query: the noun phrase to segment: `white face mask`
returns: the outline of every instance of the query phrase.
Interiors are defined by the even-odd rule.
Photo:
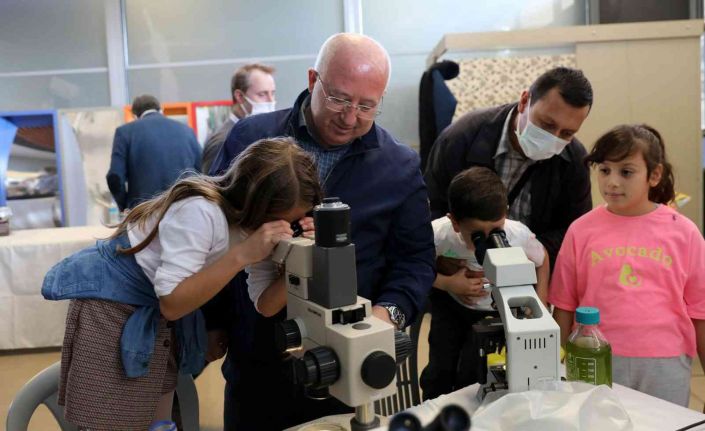
[[[516,132],[520,147],[526,156],[531,159],[536,161],[550,158],[555,155],[560,154],[563,150],[570,142],[559,138],[535,125],[529,119],[529,112],[527,107],[527,124],[523,132],[519,132],[518,121]]]
[[[276,110],[275,109],[276,101],[268,102],[255,102],[250,99],[246,96],[244,96],[245,100],[251,105],[251,112],[246,115],[248,116],[266,113],[272,112]]]

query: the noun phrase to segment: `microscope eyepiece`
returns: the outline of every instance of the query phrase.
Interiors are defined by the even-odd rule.
[[[486,242],[486,238],[483,232],[478,231],[471,234],[471,239],[475,248],[475,256],[479,264],[482,265],[483,263],[487,248]]]
[[[351,244],[350,207],[346,204],[342,203],[338,197],[331,197],[329,198],[324,198],[323,202],[314,208],[313,213],[315,228],[315,242],[318,247],[343,247]]]
[[[290,224],[290,226],[293,231],[293,237],[298,237],[302,235],[304,231],[299,221],[295,221]]]
[[[487,249],[511,247],[506,237],[506,234],[504,230],[499,228],[495,228],[490,233],[488,237],[485,237],[484,233],[480,231],[472,233],[471,236],[472,241],[475,247],[475,255],[478,262],[482,266]]]
[[[506,248],[511,247],[507,239],[505,231],[502,229],[496,228],[491,231],[487,240],[488,244],[487,243],[487,248]]]

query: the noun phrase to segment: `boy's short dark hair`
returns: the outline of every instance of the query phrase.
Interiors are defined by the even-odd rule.
[[[561,96],[566,103],[574,107],[579,108],[587,106],[592,106],[593,100],[593,91],[590,83],[581,70],[564,67],[557,67],[547,71],[534,81],[529,90],[532,105],[542,98],[547,93],[553,88],[557,88]]]
[[[456,221],[472,218],[484,221],[495,221],[507,215],[507,195],[506,190],[499,176],[489,168],[483,167],[472,167],[457,174],[451,182],[448,191],[449,209],[450,213]]]

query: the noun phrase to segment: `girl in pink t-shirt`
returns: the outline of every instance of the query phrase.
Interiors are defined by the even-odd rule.
[[[561,340],[564,345],[573,325],[575,309],[580,306],[593,306],[600,309],[601,318],[600,327],[612,346],[614,382],[684,406],[688,405],[692,357],[697,353],[703,363],[705,359],[705,240],[693,222],[666,205],[674,199],[674,179],[671,166],[666,160],[664,144],[659,133],[651,127],[643,125],[621,125],[599,138],[585,162],[596,167],[600,192],[606,203],[579,218],[569,227],[558,256],[549,292],[549,302],[555,306],[554,316],[561,329]]]

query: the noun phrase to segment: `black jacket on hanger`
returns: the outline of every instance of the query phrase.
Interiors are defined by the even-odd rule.
[[[445,60],[434,64],[422,75],[419,94],[419,123],[421,167],[424,168],[433,143],[442,130],[451,123],[456,107],[457,101],[444,82],[454,78],[459,74],[459,64],[449,60]]]

